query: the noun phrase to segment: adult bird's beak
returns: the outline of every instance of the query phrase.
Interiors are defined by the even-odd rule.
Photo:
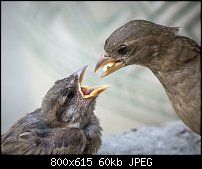
[[[95,97],[97,96],[109,87],[109,85],[103,85],[90,87],[88,86],[82,86],[82,82],[84,77],[85,72],[88,66],[87,65],[81,68],[77,71],[74,73],[73,74],[73,75],[78,76],[78,82],[79,90],[81,94],[84,99]]]
[[[100,57],[98,60],[98,61],[95,67],[94,72],[95,72],[100,68],[102,67],[103,68],[103,72],[101,76],[102,77],[104,77],[110,74],[123,67],[124,67],[124,65],[122,61],[115,59],[111,57],[108,57],[105,53],[105,51]]]

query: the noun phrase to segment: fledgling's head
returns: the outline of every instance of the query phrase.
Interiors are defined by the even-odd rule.
[[[78,127],[81,125],[85,125],[85,122],[87,122],[89,116],[91,116],[95,108],[95,98],[109,86],[106,85],[90,87],[86,86],[82,86],[82,82],[84,75],[87,66],[85,66],[69,76],[69,77],[56,81],[53,87],[49,89],[49,90],[43,100],[41,108],[42,108],[42,112],[45,116],[46,118],[46,122],[50,125],[55,126],[53,127],[60,126],[73,126]]]
[[[175,35],[179,28],[173,27],[168,27],[151,22],[143,20],[133,20],[118,28],[107,38],[105,42],[103,55],[99,59],[95,67],[95,72],[101,67],[103,67],[103,72],[102,77],[106,76],[114,72],[123,67],[134,64],[137,64],[149,67],[146,65],[152,64],[153,58],[160,54],[162,52],[160,48],[164,45],[166,45],[175,38]]]

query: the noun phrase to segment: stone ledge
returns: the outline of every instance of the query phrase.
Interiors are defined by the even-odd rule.
[[[103,144],[101,148],[98,152],[99,155],[127,155],[125,154],[134,155],[196,155],[201,154],[201,136],[194,133],[188,128],[180,121],[174,121],[176,122],[171,122],[163,124],[159,126],[155,126],[144,127],[137,129],[132,129],[125,132],[116,134],[103,136]]]

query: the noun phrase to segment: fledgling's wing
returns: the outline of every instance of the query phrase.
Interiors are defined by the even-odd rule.
[[[16,122],[6,133],[1,136],[1,150],[2,154],[20,154],[18,155],[24,154],[28,155],[29,154],[82,154],[85,148],[86,144],[86,138],[82,130],[75,128],[49,128],[42,120],[38,119],[33,113],[27,115],[23,118]]]

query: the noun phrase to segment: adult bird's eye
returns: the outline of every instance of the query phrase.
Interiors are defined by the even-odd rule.
[[[123,45],[119,47],[117,51],[119,53],[117,54],[122,54],[123,55],[127,53],[127,47],[124,45]]]
[[[74,96],[74,92],[72,91],[68,93],[67,97],[68,99],[72,99]]]

